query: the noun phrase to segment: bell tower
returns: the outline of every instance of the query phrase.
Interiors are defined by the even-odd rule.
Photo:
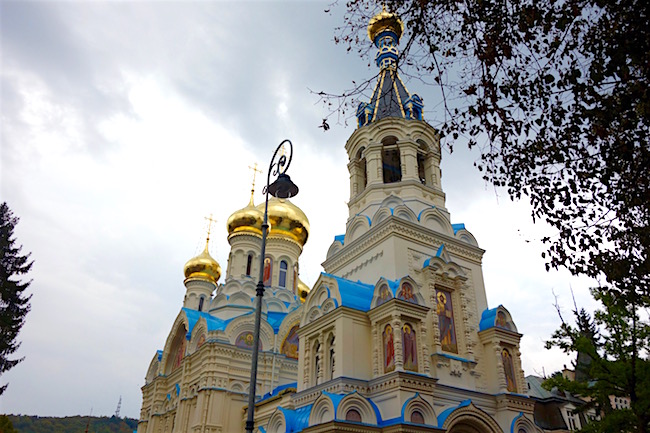
[[[380,70],[370,101],[360,103],[356,113],[358,128],[348,140],[345,147],[349,157],[350,187],[349,211],[351,220],[358,215],[372,216],[378,209],[385,198],[393,194],[403,199],[411,210],[417,214],[432,205],[446,213],[445,196],[441,188],[440,143],[438,133],[422,119],[423,102],[419,96],[408,91],[397,71],[398,49],[399,40],[403,32],[403,23],[397,16],[384,10],[370,21],[368,27],[368,36],[377,48],[376,63]]]

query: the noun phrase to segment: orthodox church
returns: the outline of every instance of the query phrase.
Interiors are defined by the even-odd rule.
[[[383,10],[369,22],[368,36],[377,48],[376,62],[380,71],[371,99],[357,108],[358,127],[345,144],[350,176],[349,216],[344,233],[335,237],[322,264],[324,271],[310,289],[299,279],[299,258],[310,233],[309,221],[304,212],[288,200],[270,199],[268,210],[269,224],[264,271],[265,292],[260,333],[255,431],[267,433],[304,432],[429,432],[541,433],[533,421],[534,401],[527,396],[519,349],[521,335],[504,306],[488,308],[481,266],[483,251],[463,224],[452,224],[441,183],[439,135],[422,118],[423,99],[407,90],[397,71],[398,45],[404,25],[396,15]],[[253,342],[255,286],[261,247],[264,202],[255,206],[252,195],[249,204],[231,215],[227,222],[230,253],[223,283],[219,283],[222,269],[206,250],[185,264],[185,299],[163,348],[153,356],[146,374],[138,433],[240,432],[244,430]]]

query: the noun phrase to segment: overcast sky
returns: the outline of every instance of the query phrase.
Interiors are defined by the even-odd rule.
[[[345,232],[349,184],[344,143],[354,129],[354,119],[331,117],[328,133],[318,127],[329,112],[309,90],[339,92],[377,73],[373,65],[333,43],[334,28],[342,23],[342,6],[330,8],[327,2],[22,2],[0,1],[1,61],[1,99],[0,196],[20,218],[15,234],[35,261],[31,275],[32,309],[20,335],[22,363],[0,378],[10,386],[0,399],[0,413],[58,416],[83,414],[112,415],[122,395],[121,415],[138,418],[144,375],[156,350],[161,349],[184,298],[183,264],[202,250],[208,214],[217,219],[210,252],[225,268],[228,252],[225,223],[230,214],[248,203],[252,175],[247,167],[255,162],[266,168],[275,148],[285,137],[294,141],[295,155],[289,173],[301,189],[294,201],[311,220],[311,234],[301,259],[301,278],[311,286],[322,270],[320,265],[334,236]],[[548,229],[532,224],[527,203],[511,203],[503,193],[484,183],[471,164],[478,156],[456,145],[453,154],[443,151],[443,183],[453,223],[465,223],[485,251],[483,269],[489,307],[505,304],[520,330],[523,363],[526,375],[557,370],[571,360],[558,351],[546,351],[542,344],[559,324],[553,290],[568,313],[571,306],[571,286],[579,303],[593,307],[588,291],[589,282],[570,277],[566,272],[545,272],[539,239]],[[406,85],[424,98],[426,119],[434,126],[441,119],[436,90],[414,80]],[[256,204],[263,199],[258,181]]]

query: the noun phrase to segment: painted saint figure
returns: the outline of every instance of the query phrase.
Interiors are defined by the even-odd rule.
[[[289,358],[298,359],[299,347],[299,341],[297,332],[299,327],[300,326],[296,325],[291,328],[284,341],[282,345],[281,353],[282,353]]]
[[[402,339],[404,359],[404,369],[412,371],[418,371],[417,351],[417,346],[416,341],[415,332],[410,324],[406,323],[402,329]]]
[[[176,352],[173,367],[174,370],[179,367],[180,367],[185,351],[185,340],[183,339],[178,348]]]
[[[498,311],[497,314],[495,325],[498,327],[506,329],[510,329],[510,327],[508,323],[507,324],[507,319],[505,313],[502,311]]]
[[[264,261],[263,283],[267,287],[271,286],[272,268],[272,260],[270,257],[266,257]]]
[[[377,306],[381,305],[386,302],[392,299],[392,295],[388,287],[388,285],[384,284],[383,283],[379,290],[379,297],[377,301]]]
[[[417,305],[418,301],[413,292],[413,288],[411,284],[407,282],[404,282],[400,291],[398,295],[398,298],[409,302],[416,303]]]
[[[514,368],[512,358],[508,350],[503,348],[501,355],[502,355],[502,359],[506,381],[507,389],[510,392],[516,392],[516,386],[514,376]]]
[[[395,368],[395,356],[393,334],[393,330],[391,325],[387,324],[382,335],[383,344],[384,360],[384,372],[387,373],[393,371]]]
[[[437,290],[437,302],[436,313],[438,316],[439,321],[440,341],[443,350],[454,353],[458,353],[458,349],[455,332],[453,311],[453,307],[450,293],[443,290]]]

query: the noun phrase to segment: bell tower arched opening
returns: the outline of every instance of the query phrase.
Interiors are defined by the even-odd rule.
[[[402,177],[401,161],[399,148],[397,144],[397,138],[393,136],[388,136],[382,140],[382,161],[383,183],[393,183],[401,181]]]

